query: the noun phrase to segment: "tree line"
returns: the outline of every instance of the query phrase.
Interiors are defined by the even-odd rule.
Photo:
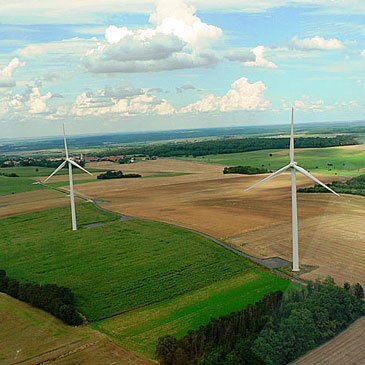
[[[236,138],[200,141],[198,142],[182,142],[168,143],[145,146],[131,147],[127,148],[111,149],[98,153],[98,156],[102,157],[110,155],[117,155],[121,154],[128,155],[151,156],[164,157],[187,156],[191,156],[195,157],[213,154],[222,154],[253,151],[268,149],[284,149],[289,148],[289,138],[276,138],[251,137],[249,138]],[[334,137],[298,137],[295,143],[297,148],[319,148],[359,144],[354,137],[347,135],[339,135]]]
[[[250,175],[259,174],[263,174],[271,172],[270,170],[263,168],[256,167],[250,166],[234,166],[232,167],[225,167],[223,170],[223,174],[245,174]]]
[[[207,364],[221,364],[221,362],[209,362],[209,356],[220,348],[226,353],[230,352],[240,338],[251,339],[262,330],[269,316],[280,307],[283,293],[279,291],[267,295],[261,300],[254,304],[249,306],[242,310],[210,321],[207,325],[202,326],[196,330],[189,331],[183,338],[178,339],[170,335],[160,337],[156,349],[156,356],[161,365],[184,365]],[[256,357],[248,347],[245,353],[245,358],[256,361],[243,363],[252,365],[257,364],[261,364],[260,359]]]
[[[142,177],[142,175],[135,173],[125,174],[121,171],[109,170],[104,173],[99,174],[97,177],[97,179],[111,179],[130,178],[138,178]]]
[[[327,185],[334,190],[339,193],[357,195],[365,196],[365,174],[360,176],[352,178],[350,180],[342,182],[340,181],[335,181]],[[328,192],[328,190],[324,188],[320,185],[317,184],[311,187],[303,188],[298,189],[299,192],[310,193]]]
[[[296,359],[308,351],[317,347],[338,334],[361,316],[365,314],[364,293],[363,287],[358,283],[353,286],[346,282],[343,287],[336,285],[333,279],[329,277],[323,281],[309,282],[307,288],[291,290],[284,294],[279,292],[268,295],[254,305],[249,306],[245,309],[210,321],[207,325],[202,326],[196,330],[190,331],[183,337],[178,339],[170,335],[160,337],[156,349],[156,356],[160,365],[285,365]]]
[[[77,326],[83,324],[84,320],[83,316],[74,308],[74,296],[70,289],[64,287],[60,287],[55,284],[48,284],[42,285],[30,282],[22,282],[13,278],[9,278],[4,270],[0,270],[0,292],[3,292],[14,298],[27,303],[33,306],[41,309],[51,314],[60,319],[67,324]]]
[[[261,357],[266,365],[283,365],[288,364],[307,352],[317,347],[337,335],[362,315],[365,315],[365,309],[363,301],[364,293],[362,286],[358,283],[353,286],[346,283],[343,288],[336,285],[332,278],[328,278],[323,281],[311,282],[305,290],[291,292],[283,301],[281,307],[255,341],[253,348],[254,353]]]

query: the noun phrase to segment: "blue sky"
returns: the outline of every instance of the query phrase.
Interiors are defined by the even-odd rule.
[[[195,1],[171,0],[146,1],[142,0],[70,1],[15,0],[2,5],[0,19],[0,121],[3,137],[33,137],[59,134],[61,124],[65,122],[70,133],[96,133],[286,123],[289,118],[288,108],[294,104],[298,122],[364,120],[365,60],[365,3],[360,0],[295,0],[219,1],[199,0]]]

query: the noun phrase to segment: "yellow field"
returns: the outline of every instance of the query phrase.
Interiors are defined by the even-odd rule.
[[[76,364],[86,364],[105,365],[109,364],[136,365],[150,365],[149,361],[140,359],[132,353],[116,346],[102,334],[87,327],[75,327],[67,326],[49,314],[0,293],[0,316],[1,320],[0,333],[0,363],[9,365],[14,364],[34,365],[46,362],[50,363],[67,365]]]
[[[365,354],[365,316],[357,321],[345,331],[319,348],[302,357],[302,358],[293,363],[293,365],[346,365],[359,365],[364,364]]]

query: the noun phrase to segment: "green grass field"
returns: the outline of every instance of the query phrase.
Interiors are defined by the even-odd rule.
[[[38,190],[42,188],[42,186],[33,184],[34,181],[32,179],[25,177],[10,177],[0,176],[0,196],[7,195],[24,192]]]
[[[84,228],[72,233],[70,229],[70,219],[69,208],[59,208],[0,220],[0,233],[2,238],[0,242],[0,267],[6,270],[10,277],[42,283],[55,283],[68,287],[74,291],[77,297],[77,307],[92,321],[167,299],[206,286],[223,279],[252,270],[255,266],[251,263],[223,249],[205,238],[181,229],[162,224],[143,221],[119,221],[118,216],[99,211],[90,204],[78,204],[78,225],[95,222],[106,221],[104,225],[88,229]]]
[[[333,147],[329,148],[322,148],[302,150],[296,152],[296,161],[305,168],[314,172],[328,174],[336,174],[346,176],[357,176],[361,174],[359,170],[365,168],[365,150],[357,149],[347,149],[339,147]],[[256,167],[264,167],[271,170],[275,170],[287,164],[289,160],[288,154],[284,151],[280,150],[262,150],[250,152],[229,154],[211,155],[194,158],[183,158],[184,160],[195,161],[217,164],[227,166],[248,165]]]
[[[248,305],[260,300],[265,294],[277,290],[287,290],[289,286],[294,286],[288,282],[267,272],[252,267],[248,272],[231,277],[212,284],[203,288],[165,301],[145,308],[134,310],[106,320],[94,323],[94,327],[110,336],[127,348],[142,354],[147,357],[153,358],[156,344],[159,337],[168,334],[181,337],[189,331],[209,322],[210,318],[216,318],[242,309]]]
[[[0,168],[0,173],[15,173],[20,177],[12,177],[0,176],[0,196],[30,191],[38,190],[43,188],[41,185],[33,184],[35,177],[45,177],[50,175],[54,170],[53,168],[39,167],[30,166],[32,167],[18,167]],[[62,182],[53,182],[50,179],[49,185],[53,187],[59,187],[63,186],[68,185],[68,181]],[[80,180],[74,179],[74,185],[81,184],[96,181],[96,176],[94,179]],[[64,175],[68,174],[68,170],[64,168],[57,174]],[[85,173],[77,169],[73,169],[73,174],[83,174]],[[91,172],[99,172],[102,170],[91,170]]]

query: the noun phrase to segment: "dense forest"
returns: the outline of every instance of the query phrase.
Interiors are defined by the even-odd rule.
[[[291,293],[283,302],[281,308],[255,341],[253,351],[263,359],[265,364],[272,365],[285,365],[296,359],[310,350],[315,348],[338,334],[358,318],[365,313],[363,300],[364,294],[363,289],[360,284],[352,286],[346,283],[344,288],[338,287],[330,277],[322,282],[318,281],[309,284],[306,290]]]
[[[139,174],[135,173],[125,174],[121,171],[120,171],[109,170],[104,173],[99,174],[97,177],[97,179],[111,179],[130,178],[136,178],[143,177]]]
[[[109,155],[117,155],[121,154],[128,155],[153,156],[161,157],[186,156],[201,156],[213,154],[221,154],[243,152],[267,149],[284,149],[289,148],[289,138],[270,138],[254,137],[252,138],[233,138],[227,139],[209,140],[197,142],[179,142],[137,147],[124,148],[108,150],[103,151],[98,154],[101,157]],[[317,148],[339,146],[359,144],[354,137],[346,135],[340,135],[335,137],[302,137],[296,138],[295,144],[297,148]]]
[[[35,307],[39,308],[51,314],[60,319],[67,324],[77,326],[83,324],[84,320],[80,313],[74,308],[74,296],[70,289],[64,287],[60,287],[55,284],[40,285],[35,283],[27,282],[22,282],[12,278],[9,278],[4,270],[0,270],[0,292],[4,292],[14,298],[30,304]]]
[[[233,167],[225,167],[223,171],[223,174],[245,174],[250,175],[259,174],[263,174],[272,172],[264,168],[260,168],[251,166],[235,166]]]
[[[342,182],[340,181],[335,181],[327,185],[329,186],[338,193],[346,194],[359,195],[365,196],[365,174],[360,176],[352,178],[350,180]],[[329,191],[320,185],[317,184],[312,187],[302,188],[298,189],[299,192],[312,193],[317,193],[321,192],[326,193]]]
[[[162,365],[286,365],[308,351],[320,345],[336,335],[365,313],[363,300],[364,294],[362,286],[358,284],[352,286],[346,282],[343,288],[336,285],[332,278],[328,278],[323,281],[310,282],[307,288],[290,291],[284,295],[280,292],[268,295],[259,302],[243,310],[226,316],[211,320],[208,324],[188,333],[180,339],[168,335],[160,338],[156,348],[156,357]]]

